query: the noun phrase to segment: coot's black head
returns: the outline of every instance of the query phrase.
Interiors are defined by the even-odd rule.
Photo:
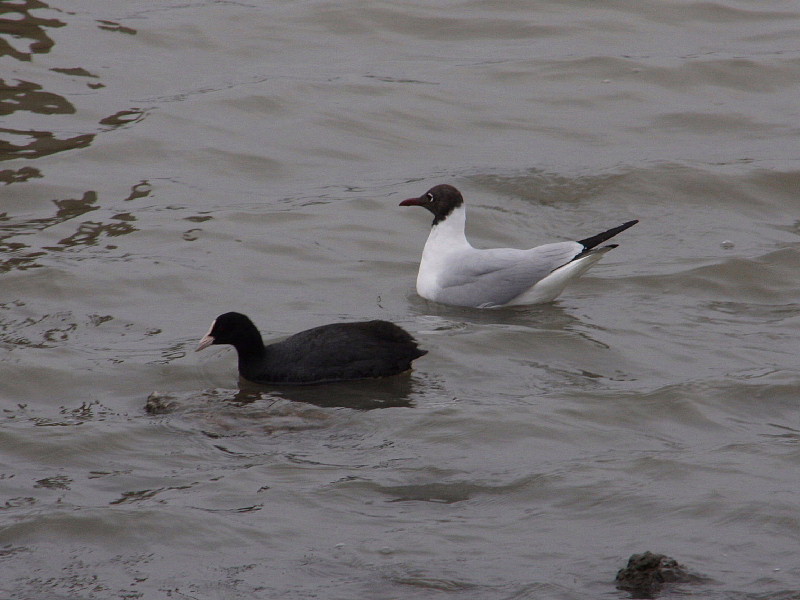
[[[247,316],[236,312],[228,312],[217,317],[213,322],[209,331],[200,341],[195,351],[199,351],[213,344],[230,344],[238,348],[244,345],[256,344],[257,346],[262,344],[260,334],[255,326]]]
[[[463,205],[463,199],[461,194],[455,187],[445,184],[434,186],[419,198],[410,198],[400,203],[400,206],[422,206],[431,212],[434,216],[434,225],[445,219],[455,209]]]

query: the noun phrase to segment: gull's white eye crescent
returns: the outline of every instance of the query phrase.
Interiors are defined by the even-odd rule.
[[[433,195],[432,193],[427,193],[426,196],[428,199],[428,201],[432,202],[434,200]]]

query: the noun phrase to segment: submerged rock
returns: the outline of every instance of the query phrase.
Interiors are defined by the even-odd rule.
[[[630,557],[626,566],[618,571],[615,579],[617,588],[631,592],[634,598],[651,598],[658,594],[665,584],[699,582],[702,578],[689,572],[685,567],[672,558],[662,554],[656,554],[648,551],[641,554],[635,554]]]
[[[174,411],[179,405],[179,404],[172,396],[154,391],[148,397],[145,406],[145,410],[148,414],[155,415],[166,414]]]

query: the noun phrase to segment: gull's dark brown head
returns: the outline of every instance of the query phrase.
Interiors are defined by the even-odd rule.
[[[463,205],[463,199],[461,193],[453,186],[446,184],[442,184],[433,187],[424,194],[418,198],[411,198],[401,202],[399,206],[422,206],[431,212],[434,216],[433,226],[445,219],[455,209]]]

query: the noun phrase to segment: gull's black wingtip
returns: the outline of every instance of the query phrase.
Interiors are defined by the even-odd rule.
[[[589,250],[640,222],[637,220],[632,220],[622,224],[622,225],[615,227],[596,235],[582,240],[577,241],[584,246],[584,250]]]

